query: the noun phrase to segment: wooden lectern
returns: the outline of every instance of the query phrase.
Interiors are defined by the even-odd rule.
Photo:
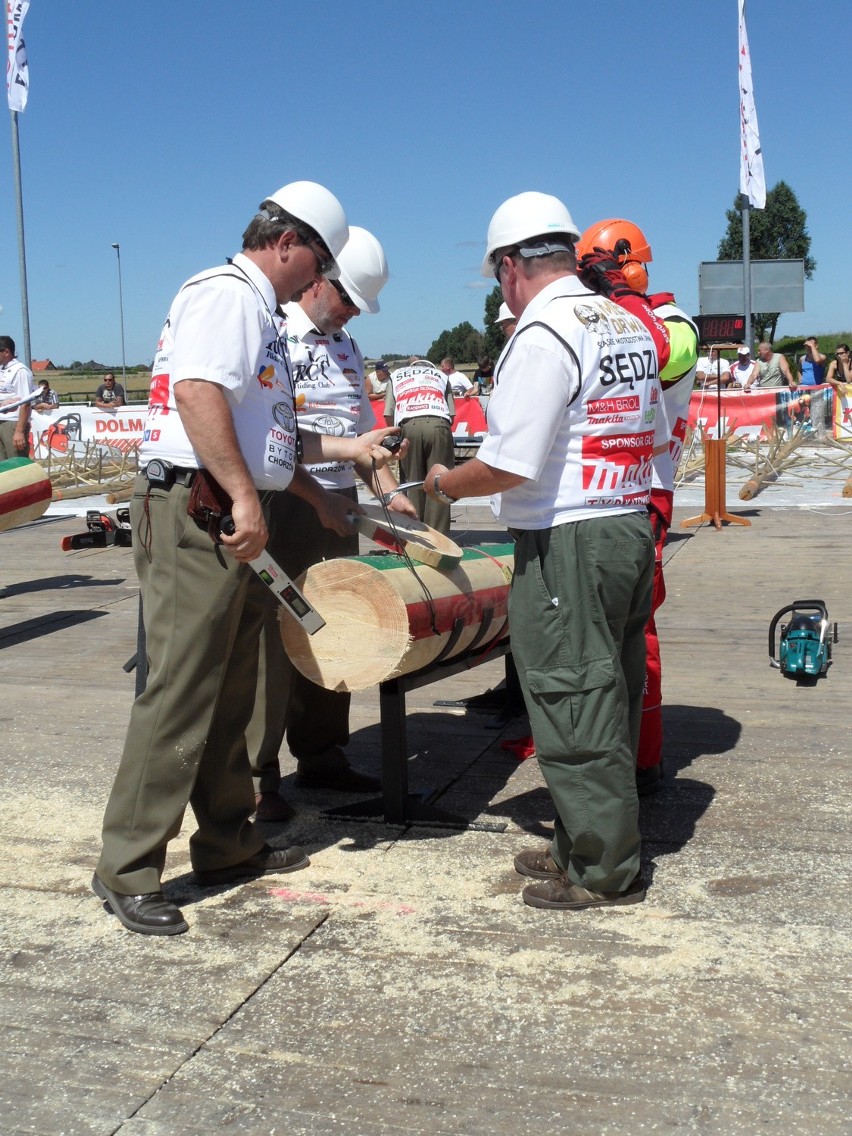
[[[687,519],[681,522],[681,527],[695,527],[709,520],[719,531],[724,521],[749,527],[750,520],[728,513],[726,506],[726,440],[721,437],[722,414],[721,409],[721,357],[717,361],[717,430],[719,437],[715,439],[704,438],[703,443],[705,458],[705,501],[704,512],[699,516]],[[741,344],[722,343],[706,345],[717,350],[736,350]]]

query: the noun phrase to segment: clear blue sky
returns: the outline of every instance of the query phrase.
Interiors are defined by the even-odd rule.
[[[698,261],[714,259],[738,185],[737,0],[583,3],[549,0],[526,4],[496,0],[294,3],[221,0],[147,0],[139,2],[33,0],[24,26],[31,78],[30,104],[19,118],[28,262],[32,351],[35,358],[121,362],[115,241],[121,244],[128,365],[150,361],[164,315],[182,280],[238,250],[243,229],[259,201],[287,181],[306,177],[324,183],[341,198],[350,221],[373,230],[385,246],[392,273],[377,316],[361,316],[349,325],[365,353],[424,351],[439,332],[466,319],[481,328],[488,284],[479,274],[488,220],[504,198],[528,188],[554,193],[565,201],[581,229],[603,217],[624,215],[643,225],[654,252],[650,287],[673,290],[687,311],[698,311]],[[767,186],[786,180],[807,212],[817,272],[806,286],[806,313],[782,316],[779,335],[850,329],[849,267],[850,102],[845,74],[852,22],[848,0],[748,0],[747,17]],[[0,154],[0,201],[4,253],[0,267],[0,332],[22,338],[9,114],[6,110]]]

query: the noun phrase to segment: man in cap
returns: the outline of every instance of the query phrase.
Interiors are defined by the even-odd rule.
[[[360,348],[344,326],[360,314],[379,312],[378,296],[389,275],[381,243],[367,230],[351,225],[349,239],[338,257],[339,279],[316,278],[299,299],[285,305],[287,337],[295,381],[298,426],[301,434],[333,435],[353,439],[374,427],[374,416],[364,384],[364,363]],[[282,822],[294,814],[291,806],[279,793],[280,780],[279,752],[286,733],[289,750],[297,760],[297,784],[304,787],[353,792],[378,791],[382,782],[350,766],[344,748],[349,740],[349,693],[326,690],[309,681],[289,662],[283,649],[276,610],[267,604],[262,671],[255,711],[246,737],[257,790],[257,820]],[[415,510],[386,467],[374,473],[369,461],[330,461],[300,469],[287,492],[272,496],[270,552],[293,579],[321,560],[358,554],[359,536],[347,519],[347,513],[358,508],[355,474],[377,495],[389,494],[389,509],[416,518]]]
[[[147,643],[148,683],[133,705],[124,751],[104,817],[102,851],[92,883],[93,890],[128,929],[142,934],[171,935],[188,930],[181,911],[162,894],[161,881],[169,841],[179,833],[187,804],[192,806],[198,828],[189,841],[195,882],[203,887],[305,867],[309,861],[300,848],[272,849],[249,820],[256,806],[244,735],[254,702],[260,606],[246,606],[248,590],[262,587],[248,565],[266,546],[267,528],[259,493],[288,486],[298,459],[290,359],[275,316],[277,305],[299,297],[318,275],[337,271],[335,258],[349,237],[345,215],[336,197],[317,183],[295,181],[265,200],[243,235],[243,251],[226,264],[189,279],[174,299],[158,345],[131,513]],[[387,431],[378,431],[353,440],[309,435],[304,440],[305,458],[309,461],[389,457],[377,444]],[[215,518],[227,511],[233,522],[232,532],[215,532]]]
[[[389,369],[386,363],[382,359],[376,363],[374,371],[367,377],[366,382],[367,389],[370,396],[374,397],[385,396],[390,377]]]
[[[737,350],[737,359],[730,371],[733,385],[744,388],[753,386],[759,379],[759,367],[757,362],[753,360],[748,346],[742,345]]]
[[[577,277],[574,244],[580,234],[563,202],[549,195],[529,191],[507,200],[492,216],[482,274],[496,276],[519,327],[499,360],[489,410],[489,432],[476,458],[451,471],[436,466],[426,478],[426,492],[450,503],[463,496],[495,495],[495,513],[516,535],[515,571],[510,602],[510,629],[539,761],[557,810],[555,837],[550,847],[522,852],[514,859],[517,872],[532,879],[522,893],[527,905],[565,910],[642,901],[646,890],[641,874],[635,760],[644,677],[644,624],[649,614],[653,573],[653,539],[646,515],[659,393],[657,346],[643,322],[583,285]]]
[[[35,390],[32,373],[16,356],[16,346],[12,337],[0,335],[0,461],[27,455],[29,447],[29,427],[32,405],[27,399]],[[16,406],[11,410],[3,410],[4,406]]]

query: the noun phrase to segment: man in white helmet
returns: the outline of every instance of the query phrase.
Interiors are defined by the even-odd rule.
[[[338,257],[339,279],[316,278],[299,299],[285,305],[287,338],[295,381],[299,433],[355,438],[374,427],[374,415],[365,386],[364,361],[359,347],[344,327],[353,317],[379,311],[378,296],[389,275],[382,244],[368,230],[351,225],[349,239]],[[257,819],[282,822],[294,814],[291,805],[279,794],[280,778],[279,752],[286,733],[287,745],[297,761],[297,783],[302,787],[351,792],[378,792],[382,782],[350,766],[344,748],[349,740],[350,694],[326,690],[307,680],[286,658],[278,628],[277,612],[267,606],[261,676],[255,710],[247,738],[257,794]],[[275,494],[271,500],[270,551],[293,579],[321,560],[352,555],[359,552],[359,537],[345,516],[358,507],[355,474],[377,495],[393,492],[398,483],[386,467],[373,474],[370,461],[327,461],[300,469],[287,492]],[[417,513],[403,493],[392,496],[388,508],[412,516]]]
[[[495,321],[502,331],[505,340],[509,340],[514,333],[517,326],[517,319],[504,301],[500,306],[497,317]]]
[[[336,260],[350,232],[341,205],[329,191],[312,182],[291,183],[264,201],[243,235],[243,251],[226,264],[199,274],[184,284],[173,302],[158,345],[131,516],[147,643],[147,686],[133,705],[124,751],[104,817],[103,848],[92,883],[93,890],[128,929],[142,934],[171,935],[188,930],[181,911],[161,893],[168,842],[179,833],[187,805],[191,805],[198,828],[189,841],[195,882],[203,887],[306,867],[308,859],[300,848],[272,849],[249,819],[256,806],[244,735],[254,701],[261,608],[246,603],[249,592],[263,587],[247,564],[264,549],[268,533],[259,493],[288,486],[298,459],[292,372],[285,339],[279,333],[275,307],[301,295],[320,274],[337,272]],[[303,454],[308,461],[376,458],[380,463],[390,455],[377,444],[386,430],[351,439],[306,435]],[[216,522],[225,512],[233,518],[234,532],[223,535]]]
[[[508,200],[493,215],[482,274],[496,276],[519,326],[498,360],[489,410],[489,433],[475,458],[451,472],[437,466],[428,474],[425,489],[442,500],[492,494],[495,514],[516,536],[515,572],[510,603],[511,639],[541,767],[557,810],[552,846],[524,851],[514,859],[517,872],[531,878],[522,895],[530,906],[565,910],[640,902],[646,893],[641,874],[635,760],[644,675],[644,624],[650,609],[654,548],[647,514],[659,389],[657,345],[643,321],[585,287],[577,277],[574,244],[580,234],[564,204],[553,196],[528,191]]]

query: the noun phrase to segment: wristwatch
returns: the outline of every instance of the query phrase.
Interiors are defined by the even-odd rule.
[[[453,498],[440,489],[440,474],[435,476],[433,483],[433,492],[439,499],[446,503],[451,505],[457,503],[457,499]]]

